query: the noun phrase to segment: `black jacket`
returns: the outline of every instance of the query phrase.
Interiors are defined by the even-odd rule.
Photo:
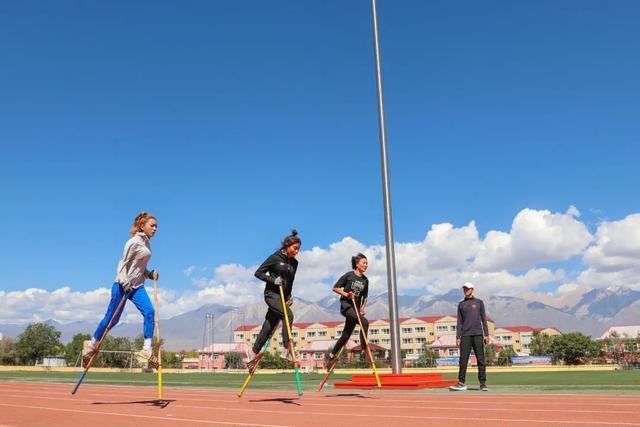
[[[253,275],[266,283],[265,296],[269,292],[279,293],[278,285],[275,285],[274,282],[277,277],[281,277],[284,283],[283,288],[285,299],[289,300],[291,297],[292,288],[298,264],[298,261],[294,258],[290,258],[285,255],[284,251],[278,250],[266,259]]]
[[[458,305],[457,322],[456,333],[456,337],[480,335],[483,336],[489,336],[489,334],[486,317],[485,308],[483,301],[475,297],[471,297],[462,301]]]

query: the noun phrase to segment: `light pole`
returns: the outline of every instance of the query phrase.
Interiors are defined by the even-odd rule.
[[[381,64],[379,44],[376,0],[371,0],[372,9],[375,64],[377,88],[378,115],[381,158],[384,213],[385,231],[386,259],[388,290],[391,344],[391,366],[393,374],[400,374],[402,370],[400,346],[399,321],[398,311],[394,245],[390,191],[390,186],[386,138]]]

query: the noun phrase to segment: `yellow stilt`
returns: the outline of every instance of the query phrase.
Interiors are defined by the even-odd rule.
[[[373,357],[370,348],[368,341],[367,335],[364,329],[359,312],[358,308],[355,301],[355,297],[351,298],[356,313],[363,339],[364,339],[367,350],[367,353],[372,366],[378,388],[381,388],[381,383]],[[362,348],[362,342],[361,345]]]
[[[291,328],[292,325],[289,323],[288,310],[284,296],[283,286],[279,286],[280,293],[282,306],[284,314],[285,322],[286,327],[289,340],[290,352],[293,361],[294,367],[294,372],[296,383],[298,396],[303,394],[302,385],[299,370],[297,365],[297,361]]]
[[[157,351],[158,362],[157,373],[157,382],[158,400],[163,400],[162,368],[162,355],[161,344],[160,325],[159,318],[158,293],[157,280],[154,279],[154,294],[155,316],[155,331]]]

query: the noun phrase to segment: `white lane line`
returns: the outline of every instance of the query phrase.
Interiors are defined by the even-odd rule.
[[[206,424],[241,426],[258,427],[295,427],[293,426],[248,423],[236,422],[226,422],[205,420],[171,417],[172,418],[126,413],[121,413],[98,411],[93,411],[73,409],[67,409],[38,406],[22,405],[8,404],[0,403],[0,406],[17,408],[64,412],[92,414],[110,416],[130,418],[136,418],[151,419],[165,421],[188,422]]]
[[[307,411],[294,415],[307,416],[314,415],[324,417],[344,417],[341,419],[347,419],[350,417],[364,417],[383,418],[402,419],[425,420],[460,421],[466,421],[485,422],[489,421],[502,422],[524,423],[559,424],[563,425],[567,424],[578,425],[608,425],[631,426],[640,426],[640,423],[624,422],[588,421],[554,420],[520,419],[498,418],[460,417],[428,416],[397,415],[377,414],[360,414],[352,412],[342,413],[332,412],[312,412]],[[290,411],[262,410],[254,409],[242,409],[223,407],[225,411],[252,412],[281,414],[290,416],[294,414]],[[177,405],[183,408],[218,410],[223,408]]]
[[[575,399],[580,400],[584,398],[596,400],[614,401],[627,400],[635,401],[640,399],[637,395],[623,394],[624,395],[607,394],[575,393],[544,393],[544,395],[528,393],[526,394],[516,392],[512,394],[498,393],[490,393],[490,395],[500,397],[506,399],[518,400],[523,399],[527,400],[533,397],[537,399],[546,400],[550,399],[556,401],[560,398],[567,400]],[[415,392],[411,393],[395,391],[380,392],[375,390],[371,391],[367,390],[356,390],[340,392],[334,390],[332,394],[336,395],[348,393],[355,393],[364,394],[372,396],[408,396],[416,398],[426,397],[436,399],[440,397],[446,399],[451,395],[448,393],[435,393]],[[164,388],[176,392],[196,392],[193,394],[230,394],[235,395],[237,391],[228,389],[205,389],[198,387],[170,387]],[[92,383],[84,387],[97,387],[103,389],[112,388],[118,390],[126,389],[139,390],[144,387],[151,388],[156,382],[146,382],[143,386],[98,384]],[[53,383],[49,382],[45,383],[7,381],[3,383],[12,383],[38,386],[45,385],[56,387],[65,387],[72,383]],[[288,390],[263,390],[252,390],[252,393],[277,394],[286,393]],[[459,393],[456,398],[475,398],[479,396],[474,394],[470,395]],[[289,390],[290,391],[295,394],[295,390]]]
[[[350,408],[399,409],[432,410],[453,410],[458,409],[458,405],[454,406],[425,406],[395,405],[391,408],[387,405],[372,405],[365,402],[357,404],[337,403],[311,403],[306,400],[299,402],[304,406],[335,407]],[[632,411],[610,410],[582,410],[560,409],[519,409],[478,407],[466,406],[469,409],[475,409],[479,411],[496,412],[530,412],[534,413],[541,412],[551,412],[585,414],[595,413],[600,414],[640,414],[640,410]],[[4,394],[5,397],[25,398],[47,400],[54,400],[95,403],[94,399],[69,398],[42,396],[31,394]],[[233,403],[240,401],[237,399],[218,399],[214,402],[203,399],[182,398],[178,401],[199,402],[224,403]],[[122,401],[104,401],[99,404],[108,405],[116,405]],[[179,403],[174,403],[171,407],[186,407]],[[249,402],[257,404],[267,404],[275,402]],[[210,408],[222,409],[227,407],[214,406]],[[122,394],[118,397],[124,397]]]

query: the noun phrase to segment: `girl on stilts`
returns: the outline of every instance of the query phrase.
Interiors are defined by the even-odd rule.
[[[155,234],[157,230],[157,221],[156,217],[145,212],[141,212],[136,217],[130,230],[131,237],[125,244],[122,259],[118,262],[116,277],[111,289],[111,299],[104,317],[98,326],[89,344],[87,353],[83,356],[85,364],[96,350],[96,344],[102,337],[112,317],[111,328],[117,324],[124,308],[115,313],[120,302],[124,296],[133,302],[144,318],[143,326],[144,343],[142,351],[137,354],[142,359],[150,360],[152,355],[151,345],[154,332],[154,318],[155,310],[144,287],[145,278],[156,280],[160,277],[156,270],[147,271],[147,266],[151,256],[150,240]]]
[[[358,323],[358,316],[355,310],[358,310],[364,330],[360,330],[360,343],[362,354],[365,354],[366,346],[364,336],[368,331],[369,322],[365,317],[365,307],[367,303],[369,282],[367,277],[364,274],[368,267],[368,261],[365,255],[359,253],[351,258],[352,270],[340,277],[333,288],[333,292],[341,296],[340,300],[341,306],[341,314],[346,318],[344,327],[341,335],[329,355],[330,359],[327,368],[329,372],[333,366],[337,361],[337,356],[350,337]],[[355,297],[356,308],[352,303]]]
[[[293,325],[293,314],[290,308],[293,302],[291,295],[298,263],[295,257],[299,252],[301,245],[301,241],[295,228],[281,243],[281,247],[266,259],[255,272],[255,277],[265,282],[264,298],[268,308],[262,328],[252,348],[253,352],[253,358],[248,364],[249,369],[253,370],[263,355],[262,348],[272,334],[278,323],[282,320],[283,340],[284,349],[287,356],[289,345],[289,340],[284,319],[284,309],[287,310],[290,325]],[[279,287],[283,288],[286,307],[282,307]]]

